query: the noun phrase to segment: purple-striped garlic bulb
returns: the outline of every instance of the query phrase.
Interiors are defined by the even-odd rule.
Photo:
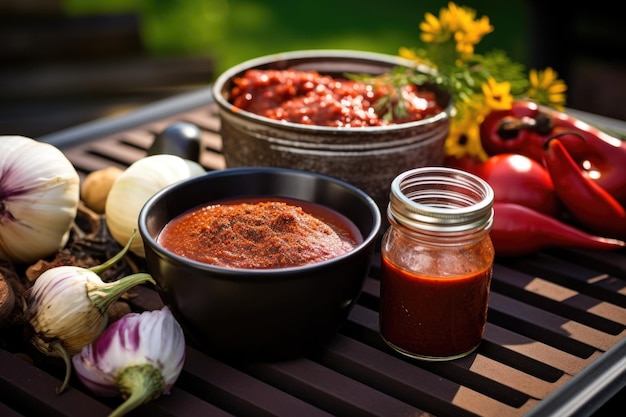
[[[75,371],[80,381],[96,395],[105,396],[121,396],[125,401],[108,417],[121,417],[141,405],[169,393],[179,376],[185,360],[185,342],[183,330],[166,305],[162,309],[137,313],[129,313],[110,325],[92,344],[85,346],[81,352],[72,358]]]
[[[144,273],[133,274],[112,282],[103,282],[99,275],[124,256],[130,245],[132,237],[126,247],[105,263],[88,269],[70,265],[54,267],[43,272],[31,287],[24,292],[24,317],[27,334],[32,344],[45,355],[62,358],[66,364],[66,375],[62,386],[58,390],[59,394],[67,388],[71,371],[71,357],[81,351],[83,347],[94,341],[106,327],[108,323],[107,308],[129,289],[137,285],[149,282],[156,283],[150,274]]]

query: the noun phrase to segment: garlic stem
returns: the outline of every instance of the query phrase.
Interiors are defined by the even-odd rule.
[[[134,286],[148,282],[157,285],[150,274],[146,273],[138,273],[124,277],[116,281],[94,285],[90,282],[86,283],[87,294],[94,307],[98,309],[104,314],[109,306],[118,299],[121,295]]]
[[[136,228],[130,236],[125,246],[114,256],[100,265],[92,266],[89,270],[99,275],[105,271],[113,265],[123,257],[124,257],[127,252],[131,246],[134,238],[137,232]]]
[[[157,398],[162,394],[165,388],[165,382],[160,371],[151,365],[146,364],[127,367],[118,374],[115,382],[125,401],[107,417],[122,417],[139,406]]]

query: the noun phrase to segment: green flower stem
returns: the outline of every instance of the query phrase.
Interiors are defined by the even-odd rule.
[[[148,364],[128,366],[116,376],[115,385],[125,399],[123,403],[111,413],[108,417],[122,417],[136,408],[141,405],[157,398],[163,393],[165,386],[165,382],[159,370]]]
[[[126,254],[130,247],[137,231],[134,230],[129,239],[127,243],[123,249],[110,259],[103,263],[99,265],[89,268],[89,270],[99,275],[103,272],[109,268],[122,258]]]
[[[94,306],[104,313],[109,306],[118,299],[121,295],[134,286],[148,282],[156,284],[151,275],[147,273],[138,273],[136,274],[130,275],[113,282],[105,283],[94,286],[87,286],[87,294]]]

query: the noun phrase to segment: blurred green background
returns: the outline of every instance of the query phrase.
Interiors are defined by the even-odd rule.
[[[427,11],[437,15],[449,2],[441,0],[389,0],[378,2],[358,0],[318,0],[309,2],[284,0],[0,0],[0,61],[8,64],[0,67],[0,133],[37,136],[96,119],[119,115],[167,97],[207,86],[224,70],[245,60],[269,54],[302,49],[354,49],[397,55],[399,47],[419,47],[419,25]],[[477,17],[488,16],[495,29],[476,46],[479,53],[498,48],[528,69],[552,66],[568,84],[568,107],[626,120],[626,25],[606,0],[596,0],[591,4],[576,6],[565,0],[513,0],[495,2],[491,0],[467,0],[456,4],[475,9]]]
[[[153,55],[199,54],[210,55],[216,59],[216,72],[221,72],[230,66],[251,58],[273,53],[299,49],[354,49],[396,54],[400,46],[415,46],[419,41],[419,25],[427,11],[437,15],[440,8],[447,6],[447,1],[388,0],[381,2],[366,2],[362,0],[319,0],[308,2],[288,0],[110,0],[104,2],[94,2],[90,0],[64,0],[64,7],[70,15],[103,14],[133,12],[141,15],[141,36],[147,51]],[[512,58],[525,64],[529,63],[530,53],[527,32],[529,21],[527,2],[522,0],[495,2],[488,0],[468,0],[458,4],[473,8],[479,16],[487,15],[496,31],[486,36],[478,49],[498,48],[506,50]]]

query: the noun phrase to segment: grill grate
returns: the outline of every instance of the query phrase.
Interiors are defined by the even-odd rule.
[[[388,349],[378,335],[378,310],[380,263],[376,256],[362,294],[344,326],[323,352],[315,356],[275,363],[235,363],[218,360],[189,346],[184,370],[171,395],[162,397],[137,409],[132,415],[210,416],[315,416],[338,415],[361,416],[452,416],[516,417],[535,412],[538,405],[566,388],[570,399],[579,395],[584,383],[581,375],[600,363],[615,367],[626,347],[626,258],[623,251],[608,253],[567,250],[551,250],[524,257],[497,261],[494,270],[486,333],[479,350],[468,356],[451,362],[423,363],[401,357]],[[0,356],[0,414],[4,416],[20,415],[83,416],[88,409],[91,416],[106,416],[120,401],[93,397],[76,380],[72,380],[71,389],[60,396],[55,395],[65,370],[52,363],[30,364],[1,344]],[[184,121],[196,124],[203,132],[201,162],[207,169],[224,169],[216,106],[208,104],[170,118],[164,118],[63,150],[83,177],[91,171],[113,165],[123,168],[144,155],[155,134],[173,122]],[[600,404],[590,404],[585,407],[576,403],[578,415],[591,415]],[[622,364],[612,393],[626,386]],[[559,407],[566,407],[559,401],[550,402],[554,415],[565,415]],[[146,289],[155,303],[161,302],[153,289]],[[608,359],[603,359],[606,351],[613,351]],[[134,305],[139,311],[147,306]]]

